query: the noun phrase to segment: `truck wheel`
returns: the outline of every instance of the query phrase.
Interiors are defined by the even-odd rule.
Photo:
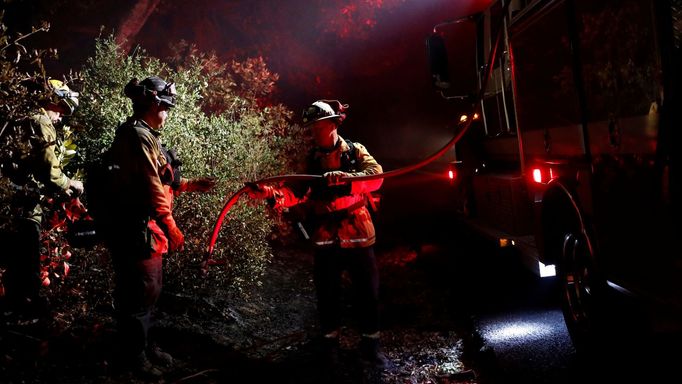
[[[608,310],[605,305],[608,301],[606,297],[608,286],[596,263],[592,242],[578,211],[566,199],[567,195],[563,193],[555,193],[546,200],[546,208],[543,212],[543,223],[546,257],[556,265],[558,292],[565,322],[575,348],[581,354],[597,349],[602,343],[601,338],[607,328]]]
[[[560,260],[558,264],[558,273],[564,318],[576,350],[591,350],[599,346],[598,338],[604,331],[605,315],[602,310],[604,305],[604,296],[606,288],[606,282],[600,275],[594,261],[594,257],[589,241],[585,235],[573,231],[569,231],[563,234],[563,241]]]
[[[588,361],[600,361],[605,357],[628,351],[635,345],[644,345],[646,338],[647,319],[643,309],[638,306],[627,296],[610,287],[606,279],[595,262],[595,256],[588,236],[577,231],[565,233],[560,262],[557,266],[557,274],[559,281],[564,319],[575,349],[580,357]]]

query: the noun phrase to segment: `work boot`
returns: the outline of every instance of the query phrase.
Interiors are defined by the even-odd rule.
[[[138,356],[134,358],[132,369],[132,373],[142,379],[147,380],[156,380],[161,378],[163,374],[161,370],[160,370],[155,366],[152,363],[148,358],[145,352],[141,352]]]
[[[340,349],[338,336],[326,337],[328,336],[323,336],[320,340],[320,351],[325,364],[330,366],[334,366],[338,364],[339,360],[339,349]]]
[[[25,312],[26,316],[35,319],[40,319],[51,318],[50,313],[50,303],[48,299],[42,296],[34,296],[26,299]]]
[[[371,367],[382,370],[389,368],[390,362],[380,350],[379,343],[379,338],[363,336],[360,342],[360,353],[363,363]]]
[[[49,301],[45,298],[41,296],[29,297],[11,298],[6,301],[5,309],[3,311],[3,315],[7,318],[22,322],[35,322],[41,319],[51,319]]]
[[[164,351],[160,347],[153,345],[147,349],[147,355],[151,362],[160,366],[168,368],[173,366],[174,362],[172,355]]]
[[[317,348],[319,356],[319,365],[317,369],[319,370],[319,382],[322,383],[329,384],[338,383],[339,379],[342,375],[342,366],[340,354],[340,347],[338,334],[336,335],[326,335],[318,339],[319,347]]]

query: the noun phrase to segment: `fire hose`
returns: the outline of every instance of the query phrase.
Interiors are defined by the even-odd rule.
[[[430,163],[441,156],[457,142],[458,142],[468,129],[473,119],[467,119],[458,133],[446,144],[439,150],[430,156],[417,163],[408,166],[377,174],[358,176],[349,176],[340,178],[340,182],[367,181],[382,178],[384,179],[405,174],[420,168]],[[243,194],[249,190],[251,186],[245,185],[228,199],[219,215],[213,230],[209,245],[203,261],[201,267],[205,272],[209,265],[215,264],[211,257],[214,250],[219,232],[226,215]],[[252,183],[258,185],[270,184],[288,181],[304,181],[323,178],[323,175],[301,174],[289,174],[263,178]]]
[[[492,74],[493,66],[503,28],[498,28],[493,49],[488,59],[485,75],[478,93],[475,98],[472,104],[472,111],[470,115],[472,117],[460,122],[461,128],[450,141],[449,141],[439,150],[417,163],[393,170],[377,174],[358,176],[352,176],[342,177],[340,181],[350,182],[357,181],[366,181],[383,178],[383,179],[402,175],[413,171],[423,167],[440,157],[459,141],[468,130],[474,118],[473,118],[484,96],[488,81]],[[252,187],[245,185],[228,199],[220,213],[214,227],[207,250],[201,263],[201,269],[205,274],[210,265],[219,264],[223,264],[213,260],[212,256],[219,233],[222,224],[227,214],[240,197]],[[299,174],[288,174],[263,178],[249,184],[261,185],[289,181],[304,181],[323,178],[323,175]],[[471,16],[457,20],[453,23],[463,20],[471,20]],[[503,9],[503,15],[508,6],[508,2]]]

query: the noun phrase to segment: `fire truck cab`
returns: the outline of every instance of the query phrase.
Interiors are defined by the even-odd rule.
[[[682,253],[676,240],[680,233],[680,157],[682,153],[680,142],[682,104],[680,39],[682,0],[495,0],[483,13],[438,24],[427,42],[434,86],[447,98],[470,101],[479,116],[455,148],[454,170],[459,175],[453,186],[465,223],[519,249],[527,265],[540,275],[556,273],[566,322],[577,350],[596,347],[609,337],[635,328],[650,331],[673,331],[682,327]],[[477,97],[451,95],[455,84],[470,74],[453,74],[448,71],[454,53],[459,60],[471,55],[476,62]],[[475,52],[460,52],[451,48],[459,23],[473,23],[476,37]]]

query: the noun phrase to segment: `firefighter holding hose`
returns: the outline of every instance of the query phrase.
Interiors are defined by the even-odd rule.
[[[280,187],[251,184],[247,194],[253,199],[267,199],[276,208],[286,208],[295,207],[296,212],[304,212],[310,239],[314,245],[314,282],[317,294],[317,306],[322,334],[322,342],[326,350],[332,357],[338,353],[341,315],[340,300],[342,271],[347,271],[352,281],[361,334],[360,351],[364,362],[383,369],[387,362],[379,347],[379,313],[378,302],[379,276],[373,246],[376,240],[374,225],[367,206],[370,193],[379,189],[383,182],[382,178],[354,182],[348,177],[382,174],[382,167],[362,144],[347,140],[338,135],[337,129],[346,117],[345,110],[349,107],[336,100],[317,100],[304,110],[302,116],[303,125],[310,127],[315,145],[308,156],[307,173],[324,176],[312,181],[288,183]]]

